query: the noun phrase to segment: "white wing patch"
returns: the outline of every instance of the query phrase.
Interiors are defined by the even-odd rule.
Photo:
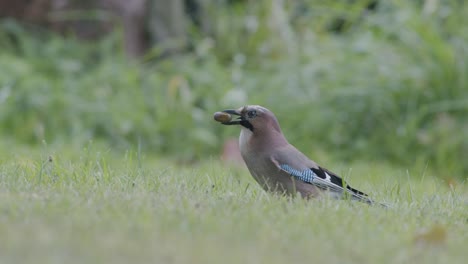
[[[329,182],[331,182],[331,176],[326,172],[325,171],[326,179],[325,180]]]

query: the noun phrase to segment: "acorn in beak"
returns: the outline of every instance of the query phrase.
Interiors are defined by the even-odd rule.
[[[214,120],[224,125],[236,125],[241,124],[241,121],[245,119],[241,116],[241,115],[238,110],[232,109],[227,109],[229,110],[225,110],[218,112],[214,113]],[[233,121],[233,115],[238,116],[236,120]]]

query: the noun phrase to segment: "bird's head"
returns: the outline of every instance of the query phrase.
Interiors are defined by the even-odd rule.
[[[248,129],[254,133],[261,131],[268,131],[275,130],[280,132],[280,128],[277,120],[275,116],[271,111],[264,107],[257,105],[249,105],[234,109],[230,109],[215,113],[215,120],[220,122],[225,125],[240,125],[245,128]],[[237,116],[237,118],[233,120],[233,116]]]

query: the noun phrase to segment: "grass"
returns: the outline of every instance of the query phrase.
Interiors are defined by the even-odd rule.
[[[424,168],[415,167],[404,169],[384,164],[362,162],[343,165],[323,156],[326,165],[345,176],[354,187],[370,193],[376,199],[393,205],[388,209],[347,201],[290,199],[264,193],[251,178],[246,169],[222,164],[216,157],[187,167],[166,159],[132,151],[122,153],[96,144],[81,148],[45,146],[38,150],[16,145],[13,152],[1,152],[0,183],[0,263],[118,263],[141,262],[164,263],[371,263],[465,263],[468,238],[467,190],[465,182],[450,186]]]

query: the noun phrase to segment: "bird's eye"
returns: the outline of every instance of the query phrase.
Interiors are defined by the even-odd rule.
[[[247,116],[250,118],[252,118],[256,116],[256,111],[254,110],[249,111],[247,112]]]

